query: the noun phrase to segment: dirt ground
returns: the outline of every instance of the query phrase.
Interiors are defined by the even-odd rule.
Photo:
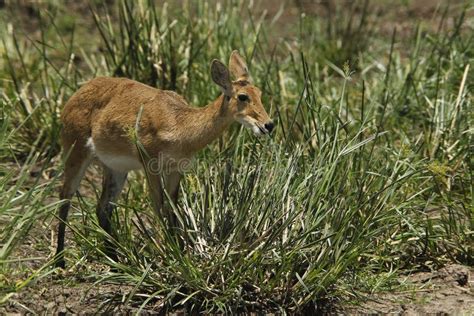
[[[65,271],[57,271],[29,284],[16,293],[12,293],[7,297],[0,297],[0,315],[30,314],[85,314],[106,313],[122,315],[136,313],[141,305],[133,301],[127,301],[129,293],[133,291],[132,286],[109,282],[94,283],[102,276],[109,272],[107,267],[95,263],[95,259],[91,257],[81,265],[71,266]],[[342,300],[330,306],[324,306],[323,310],[346,315],[371,314],[422,315],[428,314],[443,315],[474,315],[474,268],[451,263],[438,271],[414,273],[400,276],[398,282],[402,285],[398,291],[370,294],[354,303]],[[52,252],[51,232],[48,223],[38,223],[11,257],[32,259],[10,266],[15,273],[11,275],[0,275],[0,284],[4,278],[9,284],[23,282],[35,271],[39,270],[47,261]],[[163,302],[158,298],[149,303],[140,313],[144,315],[156,314],[163,310]],[[73,241],[69,239],[69,247],[76,247]],[[83,277],[87,275],[96,275],[96,277]]]
[[[358,302],[356,306],[345,303],[328,309],[347,315],[368,314],[424,315],[428,314],[443,315],[474,315],[474,283],[473,278],[474,268],[454,264],[445,267],[438,271],[416,273],[400,279],[409,287],[414,289],[404,291],[370,295],[365,302]],[[127,295],[133,287],[117,284],[103,283],[99,285],[94,284],[94,280],[85,280],[77,277],[73,271],[58,275],[48,276],[39,283],[28,286],[21,291],[10,296],[8,302],[0,307],[0,314],[7,315],[31,313],[44,314],[92,314],[97,313],[130,314],[138,311],[139,305],[132,302],[127,302]],[[159,313],[163,306],[161,300],[156,300],[140,313],[145,315]]]
[[[344,305],[341,309],[344,314],[386,314],[409,315],[474,315],[474,268],[455,264],[451,264],[435,272],[421,272],[400,278],[399,281],[415,288],[415,289],[398,292],[383,293],[370,295],[365,302],[359,302],[360,305],[356,306]]]

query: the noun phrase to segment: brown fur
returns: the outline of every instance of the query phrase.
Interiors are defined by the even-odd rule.
[[[69,153],[65,166],[65,179],[60,198],[69,200],[77,189],[87,167],[95,156],[104,166],[104,185],[102,195],[97,210],[100,225],[110,234],[110,214],[112,210],[110,202],[114,202],[120,192],[129,169],[119,170],[110,165],[110,161],[103,160],[98,156],[117,157],[143,163],[145,168],[148,160],[158,156],[167,161],[177,162],[190,158],[199,150],[221,135],[224,130],[235,120],[240,121],[258,133],[270,132],[273,126],[260,100],[261,94],[260,90],[251,84],[246,64],[235,50],[229,61],[232,74],[237,80],[231,83],[229,70],[221,62],[214,60],[211,67],[213,81],[221,87],[223,94],[204,108],[190,107],[182,97],[174,92],[159,90],[132,80],[123,78],[98,77],[88,82],[71,97],[64,108],[61,118],[63,124],[62,143],[65,153]],[[176,203],[181,174],[175,169],[168,174],[154,174],[148,175],[151,196],[156,211],[161,211],[163,203],[163,193],[160,177],[164,178],[165,189]],[[69,207],[68,200],[61,208],[59,216],[61,221],[58,232],[58,266],[65,266],[62,256],[65,224]],[[142,159],[130,135],[137,125],[138,140],[142,145],[148,158]],[[165,215],[171,225],[176,225],[176,219],[166,210]],[[248,101],[243,102],[237,98],[242,94],[248,95]],[[140,110],[142,115],[138,121]],[[93,146],[89,143],[92,139]]]

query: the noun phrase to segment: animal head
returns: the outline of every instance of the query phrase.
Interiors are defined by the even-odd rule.
[[[211,64],[211,75],[213,80],[221,89],[228,101],[227,105],[228,109],[227,113],[236,121],[251,129],[255,135],[259,136],[264,134],[268,134],[273,130],[274,124],[265,110],[261,101],[261,93],[260,89],[253,85],[250,77],[246,63],[237,51],[233,51],[231,55],[228,68],[221,62],[217,60],[213,60]],[[232,82],[231,75],[234,79]]]

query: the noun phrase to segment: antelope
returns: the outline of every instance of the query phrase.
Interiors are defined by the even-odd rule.
[[[252,84],[246,63],[236,50],[230,55],[229,68],[217,59],[212,60],[210,68],[211,78],[223,92],[216,100],[203,107],[190,107],[183,97],[172,91],[160,90],[126,78],[98,77],[89,81],[73,94],[65,105],[61,115],[62,124],[61,141],[65,155],[64,180],[60,196],[63,201],[59,209],[59,221],[57,235],[56,266],[65,268],[64,253],[65,229],[71,200],[78,188],[86,170],[92,161],[96,161],[102,166],[103,172],[102,192],[96,208],[96,213],[100,227],[111,236],[111,215],[116,201],[124,185],[129,171],[146,169],[152,159],[159,157],[162,162],[168,165],[167,172],[147,172],[148,186],[154,212],[163,212],[169,226],[176,225],[174,215],[163,207],[165,190],[173,203],[177,203],[182,170],[178,169],[180,162],[191,159],[194,154],[220,136],[226,128],[236,121],[251,129],[255,135],[269,134],[275,126],[261,103],[261,91]],[[146,154],[142,154],[128,132],[131,128],[135,128],[138,139]],[[116,260],[116,255],[111,247],[106,247],[106,254]]]

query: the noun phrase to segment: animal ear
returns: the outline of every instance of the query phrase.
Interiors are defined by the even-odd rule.
[[[223,93],[227,96],[232,96],[232,83],[230,79],[230,76],[228,68],[221,62],[218,60],[214,59],[211,64],[211,76],[213,81],[218,85],[219,85],[222,90]]]
[[[250,76],[249,74],[247,65],[245,61],[240,55],[237,50],[234,50],[231,55],[230,57],[229,64],[229,68],[231,73],[237,81],[238,80],[243,80],[250,81]]]

